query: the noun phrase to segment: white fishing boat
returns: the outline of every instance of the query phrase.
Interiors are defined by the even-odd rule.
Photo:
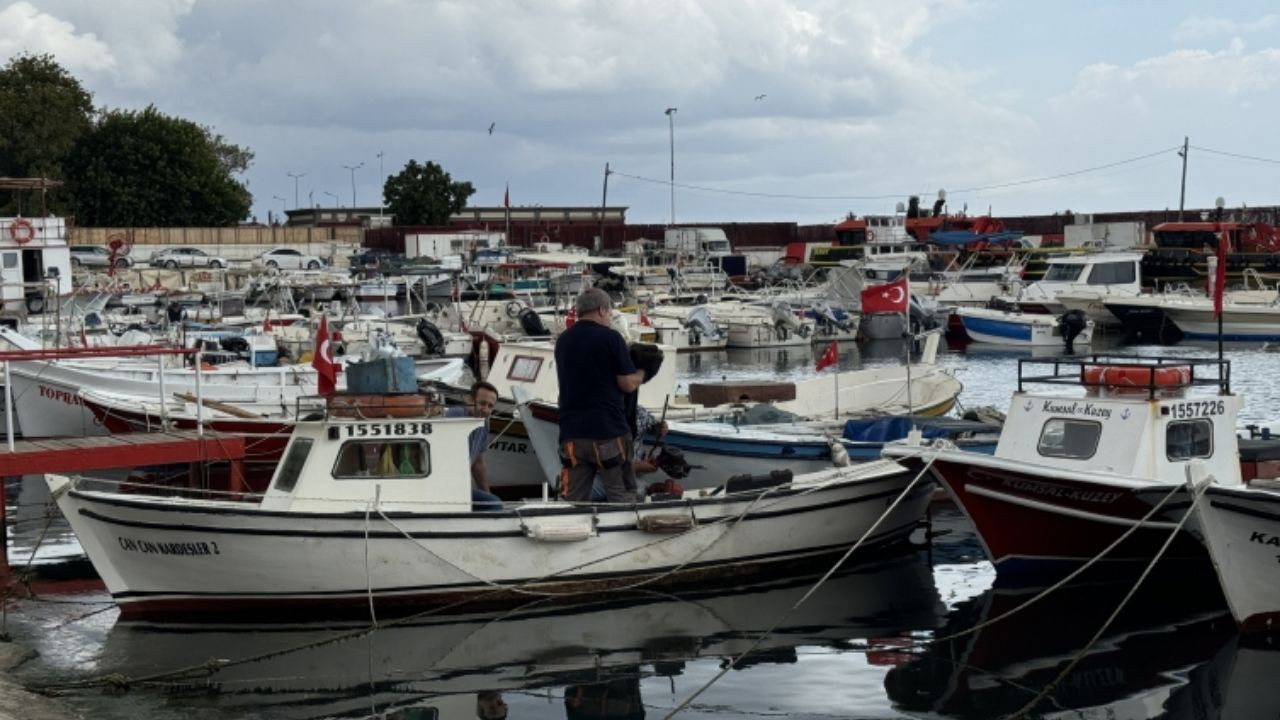
[[[677,352],[689,352],[725,349],[729,340],[727,330],[713,321],[705,306],[695,306],[691,308],[682,306],[659,306],[645,311],[649,324],[655,335],[654,340],[656,344],[673,347]]]
[[[759,483],[729,483],[715,491],[615,505],[579,505],[550,501],[529,501],[478,512],[472,509],[468,435],[480,426],[477,419],[430,416],[432,409],[391,402],[394,397],[338,395],[298,423],[269,489],[260,496],[208,498],[177,491],[148,494],[61,475],[46,476],[52,494],[124,617],[159,616],[196,612],[240,616],[252,612],[450,602],[466,598],[525,599],[518,591],[581,592],[647,582],[661,583],[749,571],[846,550],[865,535],[865,548],[901,541],[916,527],[932,495],[932,486],[890,460]]]
[[[1087,313],[1095,322],[1106,317],[1105,298],[1138,296],[1142,290],[1141,262],[1144,254],[1135,252],[1078,253],[1049,258],[1044,277],[1021,288],[1013,300],[1023,312],[1059,315],[1073,308],[1091,311]]]
[[[1068,341],[1061,318],[1055,316],[1035,313],[1026,313],[1011,309],[976,307],[958,307],[954,312],[961,322],[967,335],[975,342],[1026,347],[1064,347]],[[1086,345],[1091,344],[1094,325],[1093,320],[1084,319],[1079,323],[1083,326],[1072,339],[1075,344]]]
[[[1205,494],[1194,507],[1202,534],[1231,612],[1245,632],[1269,633],[1280,629],[1280,601],[1274,580],[1277,557],[1280,552],[1280,480],[1256,478],[1244,485],[1232,485],[1232,478],[1224,478],[1225,482],[1217,481],[1202,464],[1198,464],[1187,472],[1193,492]],[[1280,460],[1280,452],[1272,460]]]
[[[776,301],[766,306],[725,301],[705,305],[712,320],[718,326],[725,328],[727,339],[726,348],[788,347],[809,345],[814,334],[815,320],[799,316],[785,301]]]

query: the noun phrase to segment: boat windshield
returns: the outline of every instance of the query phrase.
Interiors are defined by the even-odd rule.
[[[1129,284],[1135,283],[1137,278],[1136,263],[1129,261],[1099,263],[1094,266],[1088,278],[1088,285]]]
[[[1071,282],[1078,280],[1084,267],[1082,264],[1051,264],[1043,277],[1044,281]]]

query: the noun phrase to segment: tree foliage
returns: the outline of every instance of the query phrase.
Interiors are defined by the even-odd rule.
[[[24,54],[12,58],[0,71],[0,177],[42,177],[57,180],[65,180],[64,162],[74,146],[92,127],[93,113],[92,96],[49,55]],[[15,214],[20,200],[22,210],[29,214],[39,213],[38,193],[22,193],[22,198],[4,197],[8,204],[0,204],[0,215]],[[46,197],[50,211],[65,213],[70,209],[70,194],[64,190],[54,189]]]
[[[252,200],[247,188],[231,175],[246,168],[253,155],[193,122],[165,115],[151,106],[142,111],[107,111],[75,147],[66,163],[76,201],[77,217],[82,225],[115,226],[231,226],[247,216]]]
[[[470,181],[455,182],[441,166],[431,161],[421,164],[411,159],[401,172],[388,178],[383,189],[385,202],[399,225],[446,225],[451,215],[462,210],[475,190]]]

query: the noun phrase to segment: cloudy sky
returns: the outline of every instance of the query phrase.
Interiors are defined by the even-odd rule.
[[[1280,8],[1273,0],[1201,2],[1178,0],[364,0],[0,0],[0,59],[22,52],[51,53],[91,91],[98,106],[137,109],[152,103],[165,112],[200,122],[257,153],[247,177],[258,217],[295,203],[295,173],[300,204],[351,205],[353,165],[356,203],[377,205],[381,180],[411,160],[434,160],[478,189],[471,204],[498,205],[509,182],[512,205],[599,205],[606,162],[611,165],[608,204],[628,206],[632,222],[664,222],[670,218],[671,132],[674,128],[676,221],[832,221],[848,213],[885,213],[911,192],[929,199],[945,187],[951,207],[1013,215],[1177,207],[1181,161],[1174,149],[1190,136],[1187,206],[1208,207],[1219,194],[1232,206],[1280,203]]]

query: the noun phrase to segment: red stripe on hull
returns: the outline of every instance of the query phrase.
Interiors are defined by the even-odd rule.
[[[1081,563],[1097,556],[1129,528],[1125,525],[1104,521],[1108,519],[1138,521],[1152,508],[1128,488],[1062,478],[1050,479],[1014,471],[992,469],[939,460],[932,467],[970,518],[998,569],[1012,561]],[[1105,562],[1150,562],[1171,532],[1165,528],[1141,528],[1103,558]],[[1184,529],[1166,551],[1164,558],[1209,563],[1207,550]],[[1183,505],[1178,509],[1152,517],[1153,522],[1176,523],[1181,517]],[[1066,512],[1085,513],[1103,518],[1093,520]],[[981,490],[997,493],[1012,500],[980,494]]]

